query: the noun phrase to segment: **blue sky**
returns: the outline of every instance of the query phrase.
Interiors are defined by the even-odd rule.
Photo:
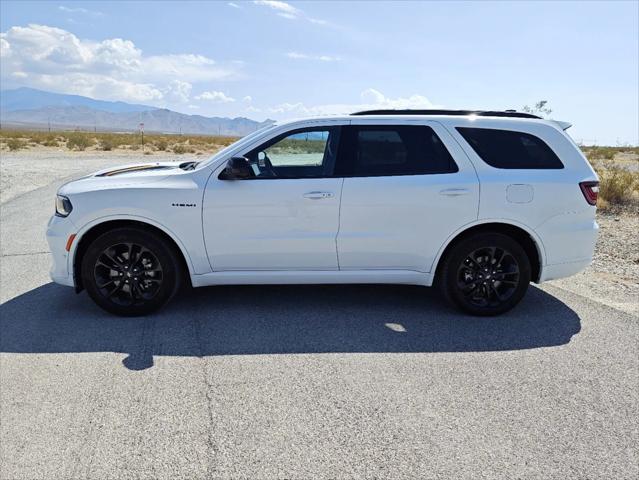
[[[552,117],[573,122],[572,138],[602,144],[639,143],[639,2],[341,2],[226,1],[214,2],[15,2],[3,0],[0,6],[2,57],[1,81],[3,89],[24,86],[107,99],[150,104],[192,114],[284,119],[301,116],[340,113],[371,107],[432,107],[494,109],[517,108],[545,98],[553,110]]]

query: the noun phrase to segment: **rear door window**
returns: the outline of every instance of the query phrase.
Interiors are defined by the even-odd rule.
[[[561,161],[551,148],[540,138],[527,133],[514,131],[482,128],[457,127],[456,129],[484,162],[493,167],[503,169],[560,169],[564,167]]]
[[[458,168],[451,155],[432,128],[425,126],[396,125],[370,126],[343,126],[337,165],[335,169],[335,175],[344,177],[357,176],[383,176],[432,174],[457,172]]]

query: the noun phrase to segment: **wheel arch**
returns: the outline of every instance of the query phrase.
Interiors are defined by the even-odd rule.
[[[80,272],[82,259],[87,249],[91,242],[107,231],[117,228],[128,227],[136,227],[157,234],[167,242],[174,250],[182,265],[185,279],[190,282],[191,275],[193,274],[193,268],[191,260],[184,246],[177,237],[167,229],[153,221],[145,218],[133,217],[122,217],[118,218],[109,217],[98,219],[86,225],[79,231],[73,244],[73,248],[69,253],[70,270],[72,271],[73,275],[76,293],[84,289]]]
[[[532,270],[531,277],[534,282],[539,282],[543,266],[545,262],[545,251],[541,239],[529,228],[521,224],[510,221],[498,220],[488,220],[464,226],[459,230],[451,235],[439,251],[434,263],[436,265],[432,279],[436,282],[440,274],[440,270],[443,260],[458,242],[471,235],[478,233],[500,233],[509,236],[521,244],[530,260]]]

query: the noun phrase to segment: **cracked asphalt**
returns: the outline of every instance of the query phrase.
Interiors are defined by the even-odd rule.
[[[122,319],[101,312],[86,296],[48,281],[49,258],[44,232],[58,181],[1,204],[0,353],[0,479],[394,478],[558,478],[601,478],[630,479],[639,477],[639,318],[553,286],[534,287],[514,312],[496,319],[469,318],[450,310],[433,291],[416,287],[386,286],[317,286],[217,287],[187,292],[158,314],[144,319]]]

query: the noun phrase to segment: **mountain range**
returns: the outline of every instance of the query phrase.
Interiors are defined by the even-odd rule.
[[[93,130],[102,131],[137,131],[142,122],[146,132],[243,136],[273,122],[269,120],[259,122],[243,117],[232,118],[182,114],[171,110],[144,105],[115,101],[98,100],[83,96],[61,94],[23,87],[11,90],[0,91],[0,122],[2,127],[41,128]]]

